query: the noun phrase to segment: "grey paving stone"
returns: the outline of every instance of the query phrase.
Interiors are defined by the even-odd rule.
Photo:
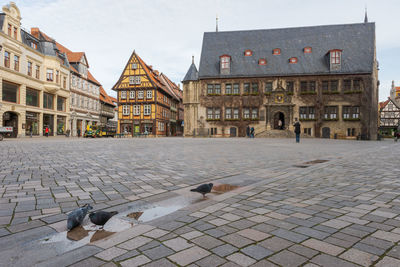
[[[295,253],[285,250],[282,251],[268,258],[268,260],[279,265],[284,266],[289,266],[287,267],[294,266],[299,266],[305,263],[308,259]]]
[[[287,249],[289,250],[305,257],[309,258],[309,259],[313,257],[319,253],[319,252],[310,248],[297,244],[296,244],[292,246]]]
[[[149,258],[152,260],[155,260],[166,257],[175,253],[173,250],[163,245],[162,245],[146,250],[143,251],[143,255],[144,254]]]
[[[311,228],[303,227],[298,227],[294,229],[291,230],[297,233],[299,233],[308,236],[318,239],[322,239],[320,240],[327,238],[330,234],[325,232],[316,230]]]
[[[270,238],[263,241],[258,244],[274,252],[276,252],[286,248],[292,245],[293,245],[293,243],[285,239],[280,238],[275,236],[275,237]]]
[[[137,250],[130,250],[130,251],[124,254],[113,259],[113,261],[117,262],[126,260],[127,259],[134,257],[140,254]]]
[[[216,247],[221,245],[224,244],[223,242],[217,239],[210,236],[208,236],[204,235],[206,236],[201,236],[191,240],[191,241],[199,246],[209,250]]]
[[[147,264],[143,265],[143,267],[175,267],[177,266],[166,259],[164,258],[156,261],[153,261]]]
[[[219,266],[227,262],[226,261],[226,260],[222,258],[215,255],[210,255],[200,260],[195,262],[196,264],[196,265],[204,267],[215,266]]]
[[[322,255],[318,255],[312,259],[310,261],[321,266],[333,266],[350,267],[354,267],[359,266],[346,261],[330,255],[324,254],[320,254]]]
[[[261,246],[257,245],[251,245],[241,249],[241,252],[257,260],[260,260],[274,253],[273,252],[273,251],[267,249]]]
[[[308,237],[304,235],[295,233],[294,232],[283,229],[278,229],[276,230],[271,232],[271,234],[291,241],[296,243],[300,243],[310,237]]]
[[[211,251],[221,257],[224,257],[238,251],[239,250],[238,248],[233,246],[229,244],[225,244],[223,245],[222,245],[212,249]]]

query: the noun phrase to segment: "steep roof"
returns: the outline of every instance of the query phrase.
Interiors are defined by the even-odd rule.
[[[159,75],[170,95],[177,100],[180,101],[180,97],[178,93],[176,91],[177,85],[170,80],[165,74],[162,73]]]
[[[380,109],[383,109],[390,101],[390,99],[387,100],[383,102],[379,102]]]
[[[95,83],[100,86],[102,85],[94,78],[94,77],[90,72],[89,70],[87,73],[87,79]]]
[[[194,81],[198,80],[198,71],[194,63],[193,61],[183,80],[181,81],[183,82],[190,81]]]
[[[113,106],[114,108],[115,106],[111,98],[106,92],[102,86],[100,86],[100,101],[101,101],[105,103]]]
[[[225,77],[272,76],[279,75],[298,75],[327,74],[331,73],[327,54],[330,50],[337,49],[342,50],[341,69],[333,73],[371,73],[373,70],[375,46],[375,23],[363,23],[359,24],[353,24],[318,26],[276,29],[220,32],[208,32],[204,33],[202,50],[199,71],[199,78]],[[229,75],[220,75],[219,64],[219,57],[225,54],[231,56],[231,69]],[[299,63],[293,64],[289,63],[290,57],[297,57]],[[281,55],[273,55],[272,51],[276,48],[281,48]],[[263,58],[267,60],[267,65],[259,65],[258,60]],[[244,56],[244,51],[249,49],[253,52],[252,56]],[[304,47],[312,47],[312,53],[304,53]]]

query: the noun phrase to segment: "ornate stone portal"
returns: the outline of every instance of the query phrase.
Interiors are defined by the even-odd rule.
[[[282,87],[281,82],[278,82],[278,87],[269,94],[268,98],[268,102],[265,104],[266,108],[266,120],[267,130],[275,129],[280,130],[292,130],[292,122],[294,121],[293,114],[293,109],[295,105],[291,103],[292,99],[292,93],[289,92]],[[281,123],[278,122],[281,121]]]

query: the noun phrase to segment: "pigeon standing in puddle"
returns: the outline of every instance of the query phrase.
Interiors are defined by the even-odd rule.
[[[206,197],[204,196],[208,193],[210,193],[213,186],[213,183],[208,183],[210,184],[203,184],[194,189],[192,189],[189,191],[201,193],[203,196],[204,199]]]
[[[67,229],[70,230],[82,224],[83,221],[89,209],[90,210],[94,208],[89,204],[85,204],[85,205],[79,208],[74,210],[70,213],[68,214],[67,223]]]
[[[91,222],[97,225],[104,226],[104,225],[110,218],[119,213],[116,211],[109,212],[105,211],[99,211],[91,213],[90,212],[89,217]]]

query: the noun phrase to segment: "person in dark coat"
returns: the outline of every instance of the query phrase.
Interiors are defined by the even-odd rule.
[[[77,136],[80,137],[81,133],[81,131],[78,127],[77,134]]]
[[[250,128],[248,125],[246,128],[246,136],[249,137],[250,137]]]
[[[254,138],[255,132],[255,131],[254,127],[251,127],[250,133],[250,137],[253,138]]]
[[[294,128],[294,132],[296,136],[296,143],[299,143],[300,139],[301,127],[300,123],[296,117],[295,119],[295,123],[293,124]]]

